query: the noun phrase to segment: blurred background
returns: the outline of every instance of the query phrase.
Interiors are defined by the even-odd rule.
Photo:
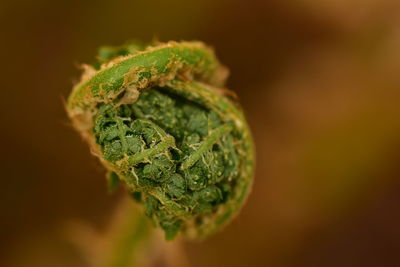
[[[101,232],[107,225],[109,216],[124,192],[111,195],[107,194],[104,170],[90,153],[87,146],[70,126],[64,108],[64,101],[80,74],[79,64],[93,61],[99,45],[119,45],[129,39],[152,40],[201,40],[213,46],[222,63],[230,68],[228,87],[239,95],[254,134],[257,151],[257,169],[253,191],[240,215],[223,231],[201,243],[185,243],[184,248],[190,266],[308,266],[400,266],[400,119],[400,2],[396,0],[255,0],[83,1],[20,0],[0,2],[1,64],[0,116],[2,124],[0,132],[1,158],[0,219],[0,266],[83,266],[90,266],[65,238],[65,224],[71,221],[82,221]]]

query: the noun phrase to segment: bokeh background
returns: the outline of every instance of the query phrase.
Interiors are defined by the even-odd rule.
[[[214,47],[219,58],[231,71],[228,87],[239,95],[254,134],[257,150],[257,169],[253,191],[240,215],[224,230],[202,243],[185,243],[185,251],[191,266],[400,266],[400,72],[400,2],[396,0],[173,0],[166,1],[140,0],[90,1],[12,0],[0,2],[1,95],[0,100],[1,183],[0,192],[0,266],[89,266],[65,239],[62,225],[72,220],[83,221],[101,232],[123,191],[111,196],[107,194],[103,168],[89,152],[88,147],[70,127],[64,108],[64,101],[79,76],[78,64],[93,61],[99,45],[119,45],[129,39],[152,40],[202,40]]]

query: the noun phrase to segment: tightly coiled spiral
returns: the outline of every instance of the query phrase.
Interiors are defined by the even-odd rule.
[[[243,204],[252,183],[254,164],[252,141],[248,126],[241,110],[229,91],[223,88],[227,72],[219,63],[212,50],[199,42],[170,42],[147,47],[131,44],[118,47],[101,48],[98,63],[87,67],[80,83],[75,86],[68,100],[67,110],[74,126],[89,143],[93,152],[101,161],[109,172],[109,177],[111,185],[121,180],[125,183],[136,200],[143,204],[145,213],[154,223],[165,231],[166,239],[172,239],[180,232],[193,239],[203,238],[226,224],[238,211]]]

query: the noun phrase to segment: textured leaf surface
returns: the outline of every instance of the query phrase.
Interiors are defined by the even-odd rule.
[[[254,165],[252,140],[243,115],[237,104],[223,93],[228,91],[221,87],[224,81],[224,68],[220,66],[212,51],[200,43],[178,43],[172,42],[140,51],[140,46],[131,44],[116,48],[108,48],[100,50],[99,63],[88,70],[69,98],[68,111],[75,126],[89,142],[94,152],[110,172],[110,187],[116,187],[116,177],[125,182],[137,201],[143,204],[145,213],[154,223],[165,231],[166,239],[173,239],[180,231],[190,238],[202,238],[220,228],[237,213],[242,205],[251,185]]]

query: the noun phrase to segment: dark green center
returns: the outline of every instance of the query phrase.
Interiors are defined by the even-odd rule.
[[[164,229],[167,239],[172,239],[178,232],[186,227],[187,222],[198,224],[206,223],[205,218],[213,215],[219,206],[229,200],[234,189],[239,173],[239,164],[234,139],[235,129],[232,122],[223,121],[215,112],[175,94],[169,88],[154,88],[143,91],[135,104],[116,105],[112,104],[101,104],[94,120],[95,125],[93,130],[96,141],[100,146],[105,159],[118,167],[120,177],[126,181],[138,200],[144,204],[145,212],[153,221]]]

